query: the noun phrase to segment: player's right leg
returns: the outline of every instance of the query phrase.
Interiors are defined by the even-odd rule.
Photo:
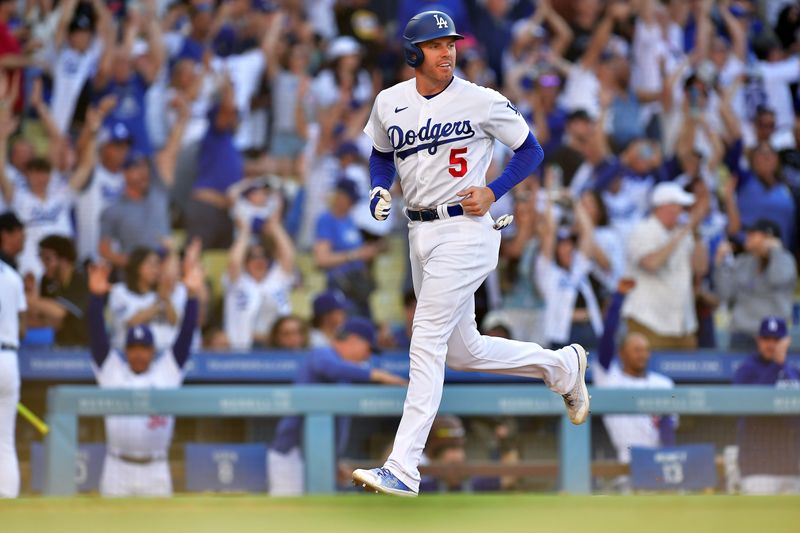
[[[15,498],[19,495],[20,481],[19,469],[15,446],[15,436],[16,408],[19,398],[19,378],[16,353],[10,352],[0,352],[0,498]]]
[[[583,347],[578,344],[573,344],[557,350],[546,349],[534,343],[518,341],[482,335],[478,332],[474,312],[474,299],[468,303],[469,308],[455,328],[448,342],[447,366],[457,370],[495,373],[542,379],[549,388],[563,397],[571,421],[576,425],[584,422],[589,413],[590,399],[585,382],[585,374],[587,367],[587,354]]]

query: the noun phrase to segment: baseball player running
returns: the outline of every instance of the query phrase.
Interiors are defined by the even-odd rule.
[[[403,414],[390,456],[383,468],[354,471],[353,482],[375,492],[405,496],[417,496],[420,479],[418,464],[441,398],[445,363],[453,369],[499,373],[542,379],[549,388],[563,396],[572,423],[583,423],[589,411],[589,397],[585,384],[586,352],[578,343],[553,351],[535,344],[481,336],[474,320],[474,292],[497,265],[501,228],[510,222],[509,217],[500,217],[496,224],[487,213],[491,204],[533,172],[543,159],[543,151],[516,108],[501,94],[455,77],[456,54],[455,41],[461,39],[450,16],[438,11],[426,11],[410,19],[403,34],[406,63],[415,68],[415,77],[379,93],[364,131],[374,142],[370,160],[372,216],[384,221],[391,207],[390,189],[396,170],[406,199],[412,278],[418,301],[413,326],[410,350],[410,380]],[[515,151],[503,173],[486,187],[485,178],[496,138]]]
[[[23,282],[18,273],[5,262],[0,261],[0,498],[14,498],[19,495],[20,477],[15,445],[15,433],[16,407],[19,400],[20,380],[18,365],[17,351],[21,335],[22,315],[27,308]]]
[[[90,297],[88,313],[90,332],[90,346],[95,376],[100,387],[136,389],[157,388],[173,388],[181,385],[184,375],[183,368],[190,354],[190,348],[198,317],[197,293],[202,289],[203,271],[197,266],[190,268],[182,281],[189,292],[180,329],[172,348],[160,354],[155,353],[153,333],[147,325],[137,325],[130,328],[126,335],[125,355],[111,348],[104,324],[103,310],[110,285],[108,280],[109,266],[95,266],[89,268],[89,281]],[[169,496],[173,492],[168,461],[168,451],[174,429],[174,418],[170,416],[109,416],[105,419],[107,450],[100,486],[101,494],[105,496]]]

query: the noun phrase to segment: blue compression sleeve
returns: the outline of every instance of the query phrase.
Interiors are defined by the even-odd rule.
[[[371,188],[382,187],[387,190],[390,189],[396,173],[396,168],[394,162],[393,152],[381,152],[373,147],[372,153],[369,160],[369,165],[371,180]]]
[[[516,149],[514,154],[506,167],[500,176],[487,186],[493,191],[496,200],[502,196],[527,177],[533,173],[543,160],[544,156],[544,152],[538,141],[531,132],[520,147]]]
[[[173,345],[173,355],[178,366],[182,368],[188,359],[192,342],[193,336],[198,320],[198,300],[191,296],[187,301],[185,306],[184,315],[179,333]]]
[[[617,291],[613,296],[605,317],[603,333],[598,346],[598,358],[599,362],[604,369],[608,370],[616,352],[615,339],[620,320],[621,307],[624,301],[625,295]]]
[[[103,314],[105,303],[104,297],[91,294],[89,299],[88,310],[88,320],[90,347],[91,355],[97,366],[101,367],[107,356],[110,350],[110,346]]]

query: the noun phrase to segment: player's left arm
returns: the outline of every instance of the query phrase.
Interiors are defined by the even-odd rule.
[[[180,329],[172,349],[173,355],[178,366],[182,368],[190,356],[190,350],[195,329],[198,323],[199,309],[198,296],[203,289],[204,277],[202,269],[199,265],[192,265],[184,277],[183,282],[189,294],[185,305],[184,314]]]

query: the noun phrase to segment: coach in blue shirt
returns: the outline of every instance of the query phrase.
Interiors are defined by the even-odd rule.
[[[752,494],[800,493],[800,417],[753,416],[740,419],[738,429],[739,465],[742,478],[741,489],[743,493]],[[786,358],[790,343],[785,320],[776,316],[768,316],[762,320],[756,340],[758,353],[745,360],[734,375],[734,384],[771,385],[800,389],[800,370],[788,364]]]
[[[373,382],[392,385],[406,385],[407,380],[383,370],[370,368],[366,363],[372,353],[377,352],[376,341],[377,334],[374,325],[367,319],[360,317],[352,317],[346,321],[337,337],[330,346],[313,349],[308,355],[295,378],[294,384],[349,383],[364,383]],[[301,450],[302,436],[302,416],[289,416],[280,420],[275,438],[268,453],[268,466],[269,488],[271,495],[287,496],[302,495],[304,491],[305,469]],[[348,421],[338,424],[340,434],[347,431]]]

